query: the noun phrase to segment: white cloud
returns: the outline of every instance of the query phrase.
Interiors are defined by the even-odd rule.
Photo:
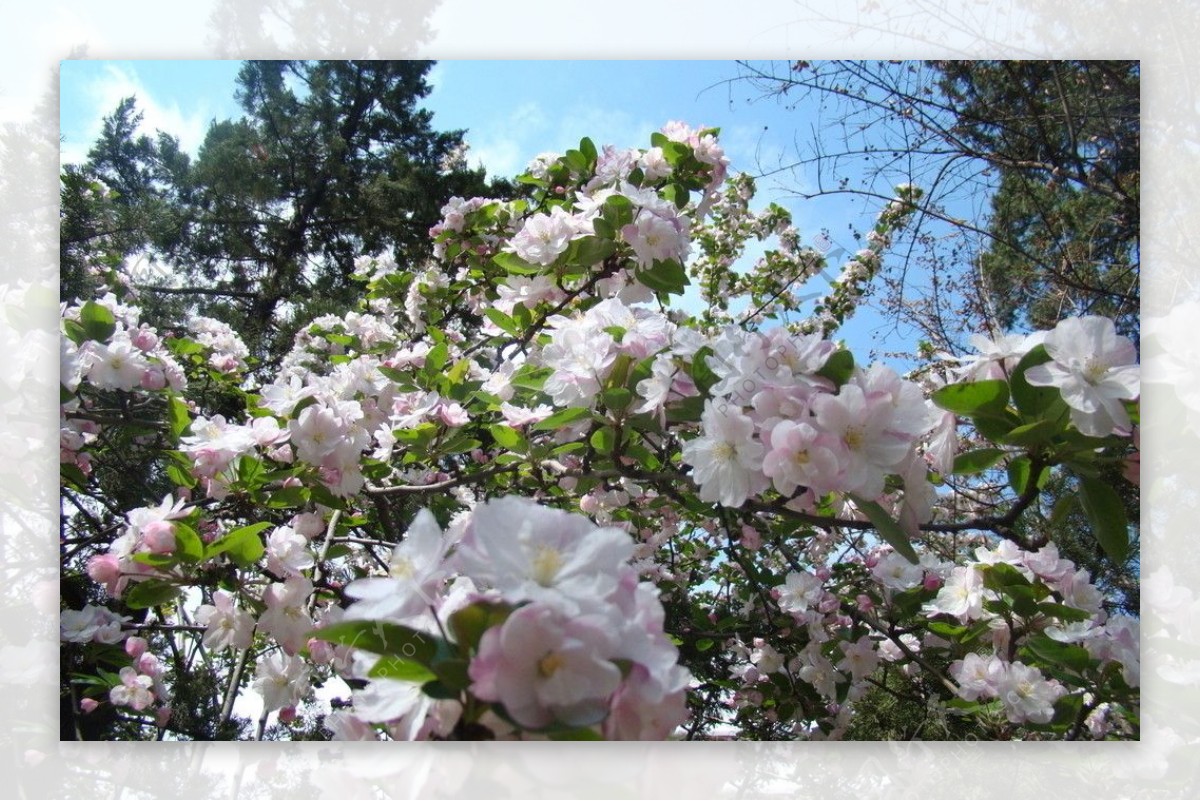
[[[536,102],[527,102],[516,107],[506,117],[483,124],[469,131],[466,138],[471,147],[467,157],[471,164],[482,163],[490,176],[511,177],[522,171],[533,157],[547,148],[538,146],[538,141],[544,141],[548,124],[546,114]]]
[[[205,101],[199,100],[184,111],[176,101],[163,102],[152,94],[136,71],[120,65],[106,65],[98,76],[87,81],[84,94],[90,99],[91,106],[86,113],[90,121],[78,135],[79,141],[70,137],[63,143],[62,154],[63,163],[82,160],[102,130],[104,117],[112,113],[123,98],[135,95],[137,110],[143,115],[138,133],[154,137],[159,130],[178,138],[182,149],[194,156],[203,142],[213,115]]]

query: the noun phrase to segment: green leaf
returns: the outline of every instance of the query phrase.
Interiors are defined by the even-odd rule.
[[[81,308],[80,323],[87,338],[96,341],[105,342],[110,339],[115,330],[115,319],[112,312],[105,306],[93,301],[89,301]]]
[[[991,590],[1003,591],[1011,587],[1028,587],[1032,584],[1022,573],[1013,566],[1006,563],[997,563],[983,567],[984,586]]]
[[[133,584],[125,595],[123,600],[130,609],[144,609],[167,603],[179,595],[180,591],[179,586],[154,579]]]
[[[174,534],[176,546],[174,552],[177,557],[184,561],[194,563],[202,561],[205,555],[205,550],[203,542],[197,532],[189,526],[179,522],[174,522]]]
[[[590,441],[593,448],[599,453],[607,455],[612,453],[617,443],[617,437],[615,432],[610,426],[605,426],[596,430],[591,436]]]
[[[485,316],[504,332],[515,336],[520,334],[521,332],[512,317],[495,308],[487,308],[484,312]]]
[[[851,378],[855,365],[852,353],[844,348],[831,354],[817,374],[830,380],[839,388]]]
[[[532,430],[555,430],[592,416],[590,409],[583,407],[568,407],[531,426]]]
[[[440,681],[434,680],[422,685],[421,689],[423,693],[431,698],[438,700],[456,700],[460,698],[460,693],[448,687]]]
[[[605,201],[602,213],[603,217],[617,230],[633,221],[633,205],[629,198],[622,195],[613,195]]]
[[[236,464],[236,470],[239,482],[245,485],[249,488],[254,489],[261,485],[265,469],[262,461],[254,457],[245,454],[238,457]]]
[[[577,264],[585,267],[589,267],[609,257],[615,252],[616,244],[610,239],[605,239],[594,236],[585,236],[570,243],[565,254],[565,260],[569,263]]]
[[[492,260],[494,264],[509,273],[523,275],[535,275],[543,272],[544,268],[539,265],[534,265],[529,263],[512,253],[502,251],[494,256]]]
[[[952,384],[935,391],[931,398],[936,405],[945,410],[961,415],[972,417],[981,412],[989,410],[999,411],[1004,408],[1009,396],[1008,383],[1002,380],[987,380],[967,383]]]
[[[541,391],[544,385],[545,381],[554,371],[550,368],[531,368],[522,367],[513,377],[510,383],[515,387],[537,391]],[[524,306],[518,306],[514,309],[524,309]]]
[[[471,364],[470,359],[460,359],[454,365],[446,374],[446,381],[449,387],[453,387],[461,383],[469,371]]]
[[[1083,674],[1091,664],[1091,657],[1083,646],[1058,642],[1043,634],[1035,634],[1026,640],[1024,647],[1039,659],[1050,664],[1065,667],[1074,672]]]
[[[290,486],[274,490],[269,494],[266,505],[271,508],[292,508],[304,506],[308,502],[310,494],[307,488],[299,486]]]
[[[377,620],[355,620],[339,622],[314,631],[311,637],[383,655],[403,658],[428,666],[438,651],[438,637],[393,623]]]
[[[423,368],[423,371],[430,375],[440,373],[448,360],[449,352],[447,344],[443,341],[435,345],[426,356]]]
[[[956,475],[970,475],[980,473],[994,466],[1006,454],[1003,450],[992,448],[983,448],[961,454],[956,457],[953,464],[952,473]]]
[[[971,422],[980,434],[995,442],[999,442],[1012,430],[1020,424],[1020,420],[1010,411],[1002,408],[994,409],[989,408],[979,412],[971,418]]]
[[[131,559],[135,562],[157,568],[168,568],[173,566],[180,561],[174,554],[157,554],[145,552],[132,553]]]
[[[234,562],[243,567],[248,567],[256,563],[266,551],[259,533],[274,526],[269,522],[260,522],[232,530],[222,538],[209,544],[205,553],[206,559],[226,552]]]
[[[469,660],[452,658],[435,661],[431,666],[437,680],[455,692],[465,690],[472,682],[468,672]]]
[[[1067,622],[1081,622],[1089,620],[1093,617],[1093,614],[1084,610],[1052,602],[1043,602],[1038,605],[1039,611],[1043,614]]]
[[[1037,345],[1022,357],[1015,369],[1010,383],[1012,398],[1019,411],[1028,418],[1037,418],[1056,400],[1060,398],[1060,391],[1055,387],[1036,387],[1029,384],[1025,377],[1025,371],[1029,368],[1052,360],[1044,345]]]
[[[875,501],[869,501],[850,495],[851,499],[875,527],[881,537],[897,552],[913,564],[917,564],[919,559],[909,540],[908,536],[894,519]]]
[[[669,294],[682,294],[690,282],[682,265],[678,261],[670,260],[655,260],[651,268],[639,271],[635,273],[638,280],[646,286],[656,291],[665,292]]]
[[[629,405],[632,399],[633,395],[629,390],[623,387],[614,387],[603,392],[602,396],[604,404],[609,410],[618,411],[626,409]]]
[[[579,150],[590,163],[595,162],[598,155],[596,147],[590,138],[585,137],[580,141]]]
[[[710,390],[721,378],[709,367],[708,357],[715,355],[712,348],[706,345],[697,350],[693,356],[691,367],[691,378],[702,395],[708,395]]]
[[[672,423],[691,422],[700,420],[703,413],[705,401],[704,396],[692,396],[671,403],[665,408],[667,421]]]
[[[419,683],[423,684],[436,678],[435,674],[426,666],[416,661],[400,657],[386,655],[381,657],[368,673],[368,678],[381,678]]]
[[[62,323],[63,331],[72,342],[76,345],[82,345],[88,338],[83,326],[73,320],[63,319]]]
[[[1021,447],[1033,447],[1048,441],[1062,429],[1055,421],[1045,420],[1040,420],[1035,422],[1015,427],[998,440],[1002,444],[1011,445]]]
[[[167,418],[173,437],[177,439],[187,430],[191,422],[190,412],[187,405],[182,398],[176,395],[171,395],[168,400],[167,411]]]
[[[601,216],[593,217],[592,224],[596,235],[605,239],[612,240],[616,238],[616,230],[608,220]]]
[[[1079,497],[1082,507],[1092,523],[1093,531],[1100,545],[1115,565],[1122,565],[1127,560],[1129,547],[1128,523],[1124,505],[1115,491],[1108,485],[1099,480],[1090,478],[1081,478]]]
[[[686,206],[690,198],[690,194],[686,187],[677,183],[671,183],[664,187],[660,193],[664,199],[674,204],[678,210]]]
[[[1032,470],[1032,463],[1028,456],[1020,456],[1011,460],[1007,469],[1009,484],[1012,489],[1019,495],[1023,495],[1028,487],[1028,483],[1030,479]]]
[[[506,425],[496,424],[488,426],[488,430],[498,446],[507,450],[523,452],[528,450],[528,443],[524,436],[517,430]]]
[[[561,731],[554,731],[547,733],[547,737],[553,741],[601,741],[604,739],[602,735],[594,729],[585,727],[579,727]]]
[[[62,463],[60,466],[60,475],[67,482],[77,487],[82,490],[87,488],[88,480],[87,476],[78,466],[68,463]]]
[[[481,602],[474,603],[455,612],[449,617],[449,626],[459,647],[460,653],[470,653],[478,644],[485,631],[494,626],[502,624],[512,612],[512,608],[506,605]]]
[[[940,621],[931,621],[928,625],[929,632],[947,639],[953,640],[958,638],[967,632],[968,628],[965,626],[952,624]]]

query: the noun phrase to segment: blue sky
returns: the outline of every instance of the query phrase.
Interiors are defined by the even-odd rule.
[[[739,66],[731,61],[440,61],[428,75],[432,90],[423,104],[433,112],[435,129],[466,129],[470,162],[483,164],[490,174],[514,176],[538,153],[573,148],[585,134],[598,144],[648,147],[650,134],[672,119],[722,129],[721,139],[734,169],[755,174],[796,158],[796,143],[808,135],[812,120],[799,112],[786,109],[771,98],[757,99],[757,93],[738,78]],[[195,155],[211,122],[241,115],[233,96],[239,61],[63,61],[60,70],[60,123],[63,163],[80,162],[100,132],[102,119],[125,96],[136,95],[146,134],[160,129],[178,137],[184,149]],[[776,201],[790,209],[803,241],[811,242],[827,228],[835,246],[857,250],[846,226],[869,229],[879,208],[845,196],[805,201],[794,196],[806,188],[803,175],[789,173],[759,180],[759,201]],[[882,343],[870,341],[880,318],[863,309],[841,332],[859,352]],[[905,350],[904,343],[892,340],[881,344],[884,350]],[[829,275],[835,275],[841,263],[833,263]]]

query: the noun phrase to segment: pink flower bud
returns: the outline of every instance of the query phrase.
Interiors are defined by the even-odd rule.
[[[872,599],[865,594],[858,594],[856,597],[856,605],[859,610],[864,613],[870,613],[874,608],[874,603]]]
[[[302,487],[303,484],[298,477],[290,476],[284,480],[281,485],[283,488]]]
[[[115,595],[114,590],[120,578],[121,572],[116,554],[109,553],[94,556],[87,563],[86,571],[91,578],[98,583],[105,584],[110,595]]]
[[[760,548],[762,543],[761,536],[757,530],[753,526],[747,525],[743,525],[741,531],[741,537],[740,541],[742,546],[751,551],[756,551]]]
[[[334,652],[333,645],[326,641],[312,638],[307,641],[307,646],[311,660],[316,664],[328,664],[334,657]]]
[[[163,706],[156,711],[156,725],[160,728],[165,727],[169,721],[172,713],[172,708],[169,706]]]
[[[131,333],[131,344],[138,349],[144,352],[150,352],[158,345],[158,338],[154,332],[144,328],[140,328]]]
[[[295,721],[297,715],[295,706],[288,706],[280,709],[279,714],[279,722],[285,724],[289,724]]]
[[[926,573],[923,579],[923,586],[925,590],[932,591],[939,589],[942,585],[942,580],[936,573]]]
[[[93,711],[100,705],[95,699],[89,698],[85,698],[80,701],[80,708],[85,714]]]
[[[162,370],[154,367],[150,367],[143,372],[140,378],[140,386],[144,389],[154,391],[164,389],[167,383],[166,378]]]
[[[136,636],[130,636],[125,643],[125,650],[128,655],[136,661],[147,651],[148,643],[144,638]]]
[[[817,579],[823,582],[829,579],[831,575],[831,571],[827,566],[822,566],[814,569],[814,574]]]
[[[142,654],[136,659],[135,666],[138,672],[153,678],[158,678],[163,671],[163,667],[161,663],[155,655],[147,652]]]
[[[157,554],[165,554],[173,552],[176,546],[173,523],[165,521],[155,521],[146,525],[142,532],[142,541],[151,552]]]

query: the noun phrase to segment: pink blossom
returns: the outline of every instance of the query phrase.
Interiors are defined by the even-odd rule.
[[[1013,723],[1048,723],[1052,719],[1054,702],[1067,691],[1057,680],[1046,680],[1037,668],[1025,665],[1019,661],[1009,664],[997,683],[996,694],[1001,701],[1008,720]]]
[[[521,497],[505,497],[492,500],[477,507],[458,550],[457,561],[463,573],[482,585],[495,587],[509,601],[544,600],[592,607],[603,602],[617,586],[619,567],[632,556],[633,541],[629,534],[619,528],[600,528],[585,517],[546,507]]]
[[[820,432],[807,423],[782,420],[771,429],[768,436],[770,450],[763,459],[763,473],[773,479],[776,489],[786,497],[793,495],[798,486],[808,487],[818,494],[823,494],[837,487],[842,470],[837,453],[838,444],[832,435]]]
[[[307,638],[307,634],[314,628],[305,606],[308,596],[312,593],[313,585],[308,579],[302,576],[292,576],[284,584],[274,583],[264,591],[263,599],[267,607],[259,619],[259,624],[263,630],[275,638],[288,655],[295,654],[303,645]]]
[[[693,467],[692,479],[700,488],[699,497],[703,500],[734,508],[740,507],[749,497],[762,491],[768,482],[762,472],[763,444],[753,439],[754,424],[746,415],[724,403],[717,404],[708,400],[702,418],[702,436],[684,443],[682,450],[683,462]]]
[[[1062,320],[1045,338],[1045,347],[1053,361],[1032,367],[1025,371],[1025,379],[1033,386],[1056,386],[1070,409],[1072,421],[1081,432],[1089,436],[1102,437],[1114,433],[1129,434],[1132,426],[1122,401],[1137,399],[1139,392],[1139,370],[1136,364],[1136,350],[1131,341],[1116,334],[1114,323],[1108,318],[1089,316]]]
[[[548,265],[554,262],[560,254],[564,252],[572,239],[580,230],[579,223],[561,207],[555,206],[549,214],[536,214],[528,219],[520,232],[512,238],[510,246],[515,254],[530,264]]]
[[[153,678],[147,675],[140,675],[131,667],[123,667],[119,673],[121,684],[112,688],[109,695],[110,701],[117,706],[127,706],[137,711],[143,710],[154,702],[154,695],[151,689],[153,685]]]
[[[604,719],[612,695],[620,684],[621,672],[609,659],[614,647],[613,637],[604,623],[593,616],[568,615],[548,605],[535,603],[517,609],[502,626],[490,628],[481,639],[478,652],[469,667],[472,692],[482,700],[502,703],[510,716],[524,727],[537,729],[559,721],[576,727],[594,725]]]
[[[299,657],[286,655],[277,651],[260,660],[257,665],[253,687],[263,698],[265,711],[269,711],[295,705],[307,694],[309,686],[310,670]]]
[[[256,622],[250,613],[236,608],[233,596],[222,590],[218,590],[213,593],[213,603],[200,606],[196,614],[197,622],[207,627],[203,640],[204,646],[214,651],[230,648],[241,650],[250,647]]]
[[[399,620],[420,614],[433,605],[440,584],[447,575],[443,562],[449,544],[432,514],[428,509],[422,509],[409,527],[402,542],[394,549],[389,562],[387,577],[370,577],[354,581],[346,587],[346,595],[357,600],[347,612],[350,619],[388,619]]]
[[[91,578],[98,583],[104,584],[108,595],[115,598],[120,596],[129,579],[122,576],[118,556],[112,553],[94,555],[87,563],[86,571]]]
[[[996,656],[984,657],[975,653],[969,653],[962,659],[951,664],[949,671],[951,676],[959,686],[958,695],[964,699],[970,701],[995,697],[1005,672],[1005,664]]]
[[[173,525],[166,521],[152,521],[141,530],[142,542],[151,553],[160,554],[169,554],[175,550],[176,542]]]
[[[941,588],[933,601],[925,606],[925,612],[929,615],[946,614],[954,616],[964,623],[980,618],[983,614],[984,591],[982,572],[971,566],[963,567],[954,567],[949,579]]]
[[[687,720],[686,690],[689,679],[688,672],[677,666],[662,675],[654,676],[643,665],[635,664],[612,698],[609,714],[603,725],[604,737],[609,740],[663,740]]]

